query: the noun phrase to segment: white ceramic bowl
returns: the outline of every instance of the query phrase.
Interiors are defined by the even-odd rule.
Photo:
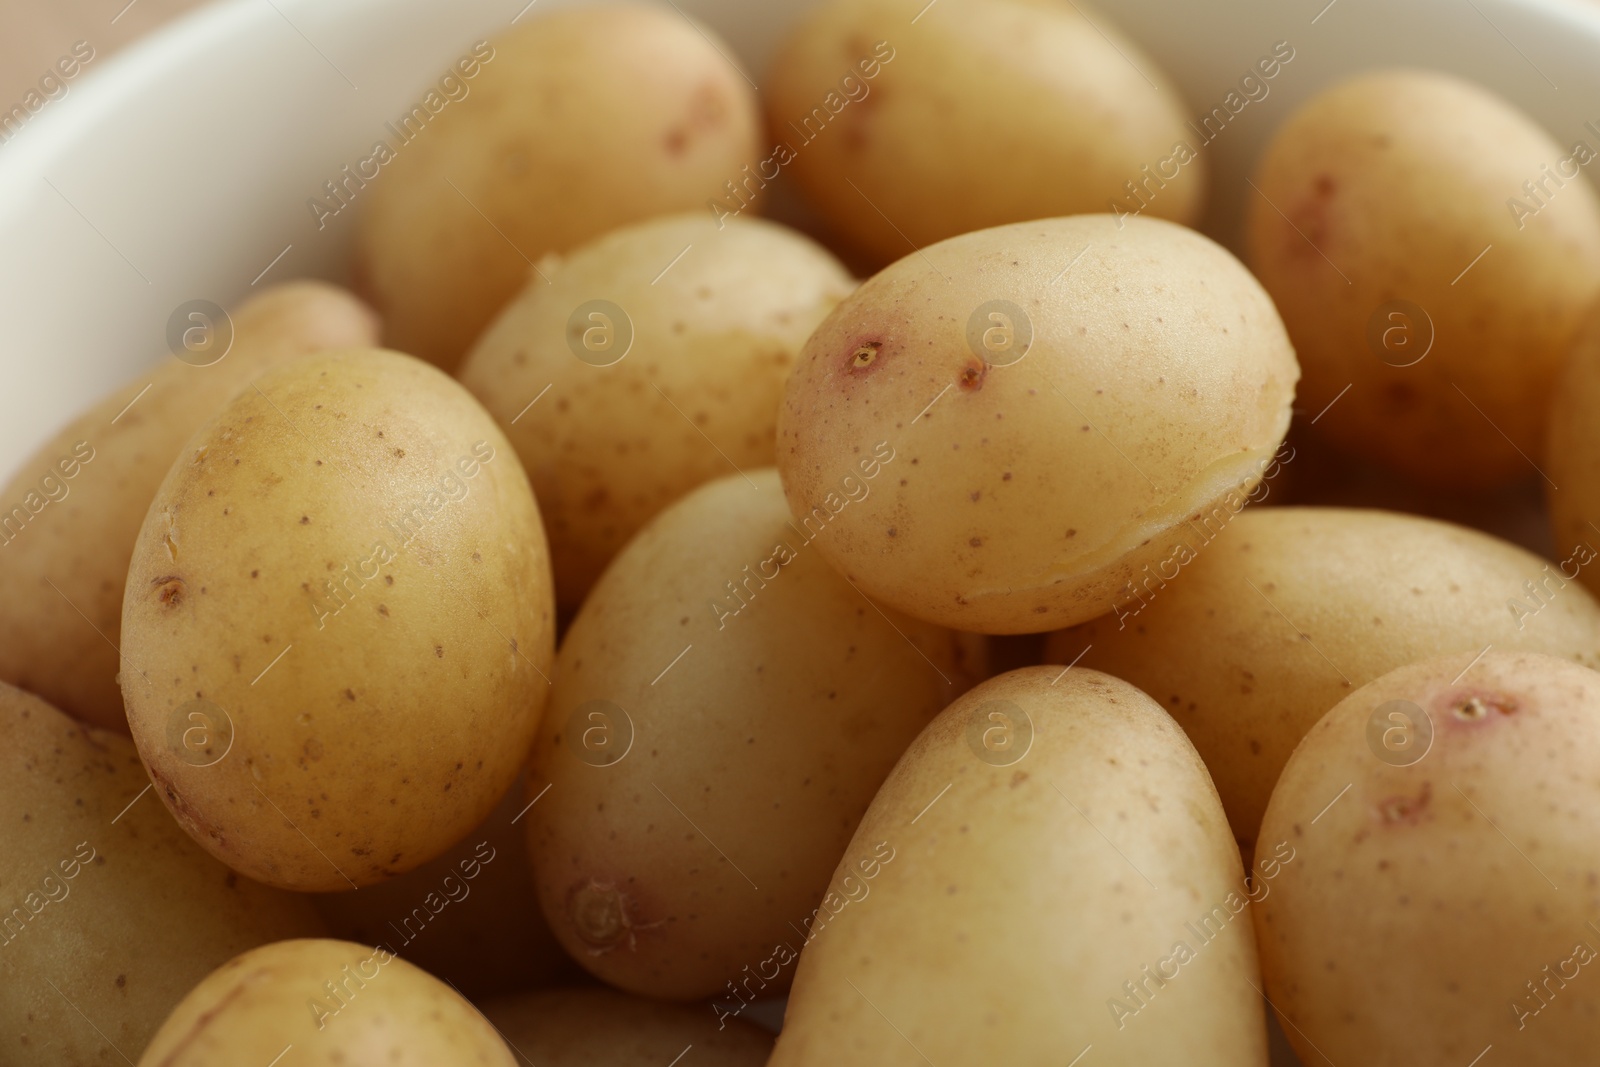
[[[571,0],[225,0],[197,12],[114,60],[99,60],[0,149],[0,479],[6,478],[38,440],[83,407],[166,355],[166,320],[179,304],[199,297],[230,305],[256,284],[305,274],[341,279],[349,253],[352,211],[319,230],[305,203],[472,41]],[[1216,175],[1210,232],[1228,242],[1248,189],[1243,179],[1265,139],[1296,104],[1337,76],[1377,65],[1415,64],[1476,78],[1527,110],[1566,144],[1600,116],[1600,4],[1581,0],[1102,0],[1101,7],[1175,78],[1196,118],[1217,105],[1257,58],[1285,39],[1297,52],[1262,102],[1250,104],[1207,149]],[[760,73],[776,40],[811,0],[675,0],[675,6],[717,28],[751,71]]]

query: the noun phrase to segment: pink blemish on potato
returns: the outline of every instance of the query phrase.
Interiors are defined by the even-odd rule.
[[[160,576],[152,581],[152,585],[158,587],[157,597],[160,603],[169,608],[176,608],[184,600],[185,582],[181,577],[174,575]]]
[[[1386,824],[1404,823],[1414,825],[1420,823],[1429,810],[1431,802],[1431,782],[1424,781],[1420,791],[1415,797],[1401,795],[1388,797],[1377,804],[1376,811],[1380,821]]]
[[[725,94],[719,86],[709,83],[699,85],[690,98],[686,114],[682,120],[669,128],[663,137],[663,148],[669,156],[676,157],[683,155],[693,144],[699,135],[715,131],[726,123],[731,109]]]
[[[1321,260],[1327,253],[1327,244],[1334,227],[1333,201],[1338,188],[1334,179],[1324,173],[1314,179],[1310,194],[1291,210],[1288,215],[1291,225],[1300,232],[1285,236],[1291,258],[1305,258]]]
[[[878,363],[884,343],[880,338],[868,337],[857,340],[849,349],[845,362],[845,370],[850,373],[859,373],[867,371]]]
[[[647,923],[637,922],[638,903],[632,896],[614,883],[590,877],[574,884],[568,892],[566,904],[567,917],[574,931],[592,956],[603,955],[619,947],[626,947],[631,953],[638,950],[638,934],[662,926],[664,920]]]
[[[1493,722],[1516,713],[1520,707],[1516,698],[1504,693],[1486,689],[1467,689],[1447,693],[1436,702],[1436,709],[1447,724],[1460,728],[1477,726]]]

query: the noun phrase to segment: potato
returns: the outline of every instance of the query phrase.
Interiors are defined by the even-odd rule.
[[[1400,70],[1368,73],[1324,91],[1296,112],[1275,137],[1258,167],[1247,226],[1248,261],[1279,306],[1305,370],[1305,410],[1321,413],[1316,428],[1344,448],[1432,484],[1476,490],[1534,476],[1553,384],[1585,310],[1600,294],[1600,198],[1577,170],[1589,158],[1558,144],[1525,114],[1486,90],[1437,72]]]
[[[1298,368],[1267,294],[1225,250],[1192,231],[1158,220],[1084,216],[1014,225],[954,238],[898,262],[865,283],[812,334],[785,392],[778,423],[778,464],[791,508],[807,528],[826,528],[818,550],[863,590],[910,615],[957,628],[989,633],[1040,632],[1108,613],[1122,588],[1171,554],[1190,518],[1237,513],[1265,475],[1288,426]],[[858,469],[872,456],[901,456],[866,497]]]
[[[438,370],[408,357],[372,349],[311,356],[262,376],[193,437],[156,496],[133,553],[124,608],[122,684],[134,740],[163,800],[191,836],[234,869],[270,884],[301,890],[352,889],[403,873],[442,853],[484,819],[518,774],[546,698],[553,651],[553,600],[548,558],[534,497],[507,441],[471,396]]]
[[[1229,526],[1190,524],[1188,563],[1148,573],[1109,616],[1050,636],[1046,660],[1091,666],[1129,680],[1163,704],[1190,736],[1213,777],[1235,833],[1249,854],[1273,787],[1295,746],[1326,710],[1360,686],[1405,663],[1448,652],[1524,648],[1600,666],[1600,606],[1585,589],[1563,577],[1562,566],[1480,532],[1413,516],[1355,509],[1276,507],[1246,510]]]
[[[1595,430],[1594,413],[1600,405],[1600,303],[1595,304],[1555,388],[1548,419],[1546,469],[1551,481],[1545,483],[1549,514],[1559,547],[1581,546],[1580,558],[1569,559],[1563,573],[1574,569],[1589,589],[1600,590],[1600,573],[1582,567],[1595,559],[1600,534],[1595,524],[1600,521],[1600,433]]]
[[[280,941],[242,954],[211,973],[189,993],[165,1021],[139,1063],[140,1067],[210,1067],[217,1064],[265,1064],[294,1048],[293,1063],[314,1067],[350,1067],[381,1064],[390,1067],[470,1066],[513,1067],[518,1063],[489,1023],[468,1002],[441,981],[383,949],[330,939]]]
[[[301,281],[273,287],[242,305],[232,317],[232,346],[217,363],[198,365],[215,353],[192,355],[195,363],[175,358],[95,405],[42,445],[0,492],[0,679],[35,692],[78,719],[126,734],[128,727],[116,678],[123,589],[133,543],[156,490],[188,437],[253,377],[273,365],[313,350],[375,343],[378,325],[370,310],[343,291],[321,282]],[[225,345],[226,327],[218,327],[209,339],[194,333],[193,344]]]
[[[1284,1029],[1304,1061],[1379,1066],[1469,1064],[1493,1044],[1489,1061],[1541,1067],[1589,1062],[1600,1030],[1600,985],[1578,978],[1580,968],[1595,961],[1600,940],[1590,921],[1600,904],[1594,871],[1600,788],[1593,770],[1600,757],[1600,676],[1588,668],[1543,654],[1494,650],[1475,661],[1473,652],[1438,657],[1396,669],[1344,698],[1321,719],[1294,753],[1271,799],[1260,840],[1289,842],[1298,856],[1255,916],[1267,993],[1291,1024]]]
[[[799,234],[764,221],[735,219],[720,225],[704,214],[667,217],[616,231],[541,269],[550,280],[534,279],[479,341],[459,377],[496,418],[519,452],[547,520],[559,602],[575,609],[613,556],[652,515],[696,486],[736,469],[772,465],[777,403],[799,350],[818,323],[854,288],[854,280],[830,254]]]
[[[602,988],[545,990],[497,999],[483,1005],[484,1014],[523,1061],[543,1067],[665,1067],[692,1047],[693,1055],[684,1059],[696,1067],[763,1067],[773,1048],[772,1035],[736,1018],[719,1027],[716,1017],[703,1006],[673,1005],[650,1001]]]
[[[766,100],[769,128],[777,142],[770,156],[722,204],[737,211],[740,197],[789,167],[810,201],[843,237],[883,264],[933,242],[974,230],[1044,217],[1110,211],[1193,223],[1203,208],[1206,166],[1195,131],[1185,122],[1183,102],[1153,62],[1097,12],[1092,17],[1071,0],[892,0],[832,0],[811,13],[781,48],[768,73]]]
[[[524,828],[515,822],[527,805],[519,777],[486,820],[441,856],[399,877],[355,891],[315,895],[313,901],[333,937],[384,947],[445,981],[470,999],[550,984],[581,974],[553,937],[538,908],[529,904],[531,885]]]
[[[531,755],[527,827],[539,902],[558,940],[591,972],[621,989],[664,999],[705,999],[762,970],[773,994],[789,982],[797,937],[792,924],[817,907],[832,869],[878,785],[923,725],[981,672],[981,642],[883,612],[832,572],[787,511],[775,472],[770,468],[708,483],[659,515],[614,561],[578,614],[562,644],[552,699]]]
[[[1032,667],[994,677],[952,704],[921,733],[874,799],[834,875],[823,916],[810,927],[772,1065],[1067,1064],[1093,1046],[1092,1062],[1109,1065],[1187,1064],[1199,1067],[1266,1067],[1267,1042],[1248,907],[1279,871],[1271,866],[1247,884],[1214,789],[1185,735],[1153,701],[1126,683],[1095,671]]]
[[[548,253],[566,251],[618,226],[674,211],[703,209],[759,155],[759,110],[748,78],[729,60],[730,50],[698,23],[669,8],[630,3],[591,6],[529,17],[522,25],[475,49],[446,74],[456,84],[449,101],[434,93],[441,115],[431,120],[421,105],[405,116],[377,163],[386,173],[360,191],[356,270],[362,289],[386,315],[388,344],[453,369],[499,310],[539,271],[534,264]]]
[[[161,1020],[203,975],[244,949],[280,938],[317,934],[321,928],[307,901],[241,879],[188,840],[152,797],[135,749],[128,738],[77,723],[36,697],[0,683],[0,807],[6,821],[0,840],[0,1026],[6,1036],[0,1062],[38,1067],[75,1067],[139,1056]]]

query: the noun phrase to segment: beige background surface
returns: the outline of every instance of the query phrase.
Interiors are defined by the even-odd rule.
[[[201,4],[202,0],[135,0],[130,7],[127,0],[0,0],[0,106],[1,111],[18,102],[76,41],[86,40],[95,48],[95,64],[180,13]]]

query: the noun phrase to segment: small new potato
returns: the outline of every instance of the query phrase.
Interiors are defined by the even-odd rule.
[[[843,238],[882,264],[956,234],[1037,218],[1100,212],[1131,212],[1192,224],[1203,209],[1206,178],[1203,145],[1185,120],[1185,104],[1153,61],[1097,11],[1092,16],[1072,0],[833,0],[812,11],[781,47],[768,72],[765,97],[769,128],[777,142],[770,157],[722,202],[736,211],[741,194],[781,167],[794,173],[809,200]]]
[[[1149,697],[1123,681],[1094,671],[1033,666],[990,679],[949,706],[918,737],[875,797],[834,874],[824,915],[810,926],[771,1067],[833,1067],[840,1064],[922,1067],[931,1064],[1068,1065],[1076,1058],[1116,1067],[1182,1064],[1197,1067],[1267,1067],[1267,1040],[1249,909],[1296,858],[1293,846],[1262,865],[1248,884],[1215,791],[1184,733]]]
[[[721,1020],[704,1005],[665,1004],[598,987],[543,990],[500,998],[482,1005],[484,1014],[506,1040],[527,1062],[545,1067],[668,1067],[678,1056],[698,1067],[763,1067],[772,1051],[773,1035],[740,1019]],[[692,1060],[684,1054],[692,1047]]]
[[[208,1067],[273,1063],[273,1056],[293,1055],[293,1064],[312,1067],[515,1067],[519,1063],[488,1021],[473,1006],[443,982],[385,950],[332,939],[279,941],[247,952],[221,966],[198,984],[166,1019],[139,1063],[139,1067]]]
[[[444,852],[484,819],[518,774],[548,692],[554,628],[550,568],[536,504],[514,453],[487,413],[453,380],[420,360],[374,349],[313,355],[259,377],[192,438],[156,495],[133,553],[123,614],[122,686],[133,736],[162,800],[193,838],[234,869],[270,884],[306,891],[354,888],[401,874]]]
[[[1050,636],[1046,661],[1095,667],[1136,684],[1165,707],[1188,733],[1213,777],[1236,835],[1248,856],[1274,785],[1295,746],[1332,704],[1389,670],[1429,656],[1494,647],[1542,652],[1600,666],[1600,604],[1573,578],[1596,553],[1567,547],[1556,564],[1481,532],[1421,517],[1368,510],[1310,507],[1249,508],[1228,524],[1204,521],[1187,525],[1188,557],[1146,572],[1110,615]]]
[[[361,193],[356,269],[361,288],[385,317],[388,345],[453,370],[500,309],[526,284],[541,277],[533,264],[623,225],[667,213],[706,208],[759,152],[760,114],[750,83],[730,59],[730,48],[680,11],[650,3],[588,5],[529,17],[490,43],[482,42],[445,75],[456,87],[448,102],[436,92],[440,114],[393,149],[380,177]]]
[[[1586,563],[1593,561],[1600,552],[1600,440],[1594,413],[1600,409],[1600,302],[1596,302],[1565,365],[1553,395],[1548,417],[1546,467],[1550,480],[1544,485],[1549,513],[1559,547],[1582,546],[1587,555]],[[1578,572],[1582,581],[1592,590],[1600,591],[1600,567],[1586,567]]]
[[[1265,474],[1288,427],[1298,369],[1286,335],[1266,292],[1228,252],[1195,232],[1159,220],[1081,216],[1026,223],[963,235],[903,259],[863,284],[813,333],[787,386],[778,423],[778,464],[794,515],[829,522],[819,550],[862,590],[920,619],[983,633],[1038,633],[1108,613],[1146,567],[1169,558],[1191,517],[1239,510]],[[853,502],[856,465],[881,441],[903,457],[866,500]]]
[[[1321,719],[1296,750],[1273,793],[1261,830],[1261,842],[1289,842],[1297,853],[1254,914],[1268,996],[1287,1021],[1284,1030],[1303,1062],[1405,1067],[1498,1061],[1523,1067],[1563,1067],[1591,1061],[1600,1031],[1600,938],[1593,921],[1600,908],[1595,862],[1600,810],[1600,675],[1585,666],[1537,653],[1492,650],[1474,662],[1475,651],[1437,657],[1394,670],[1344,698]]]
[[[1308,411],[1321,411],[1315,428],[1338,445],[1425,483],[1457,489],[1484,489],[1535,476],[1555,380],[1586,310],[1600,295],[1600,198],[1581,172],[1593,149],[1559,144],[1527,115],[1483,88],[1433,71],[1396,70],[1366,73],[1321,92],[1287,120],[1258,165],[1247,225],[1248,260],[1280,309],[1301,360]]]
[[[96,404],[42,445],[0,492],[0,679],[37,693],[67,713],[102,728],[127,734],[127,721],[117,680],[123,590],[132,548],[152,498],[189,436],[260,372],[297,356],[321,349],[369,345],[377,341],[378,324],[372,312],[348,293],[324,282],[298,281],[268,288],[233,312],[231,334],[224,323],[195,323],[186,359],[174,358]]]
[[[487,331],[460,372],[461,380],[493,414],[512,441],[530,477],[548,528],[559,603],[575,610],[608,562],[650,517],[692,489],[735,468],[770,466],[773,461],[776,414],[784,383],[813,328],[854,288],[855,281],[828,252],[798,233],[761,220],[737,218],[718,223],[706,212],[656,219],[610,233],[560,260],[551,260]]]
[[[282,938],[317,935],[322,929],[307,900],[242,879],[190,841],[154,799],[143,796],[151,785],[128,738],[76,722],[36,697],[0,683],[0,1034],[0,1062],[31,1067],[63,1067],[120,1062],[118,1052],[137,1057],[150,1040],[160,1021],[205,974],[245,949]]]
[[[835,532],[792,521],[772,468],[704,485],[659,515],[618,556],[581,609],[562,643],[551,703],[530,758],[526,823],[539,904],[558,940],[588,970],[619,989],[662,999],[727,998],[754,973],[773,996],[788,984],[799,943],[795,926],[812,914],[861,814],[907,743],[951,699],[982,675],[982,641],[882,611],[828,568],[817,548]],[[862,473],[863,492],[877,494],[905,462],[891,454]]]

